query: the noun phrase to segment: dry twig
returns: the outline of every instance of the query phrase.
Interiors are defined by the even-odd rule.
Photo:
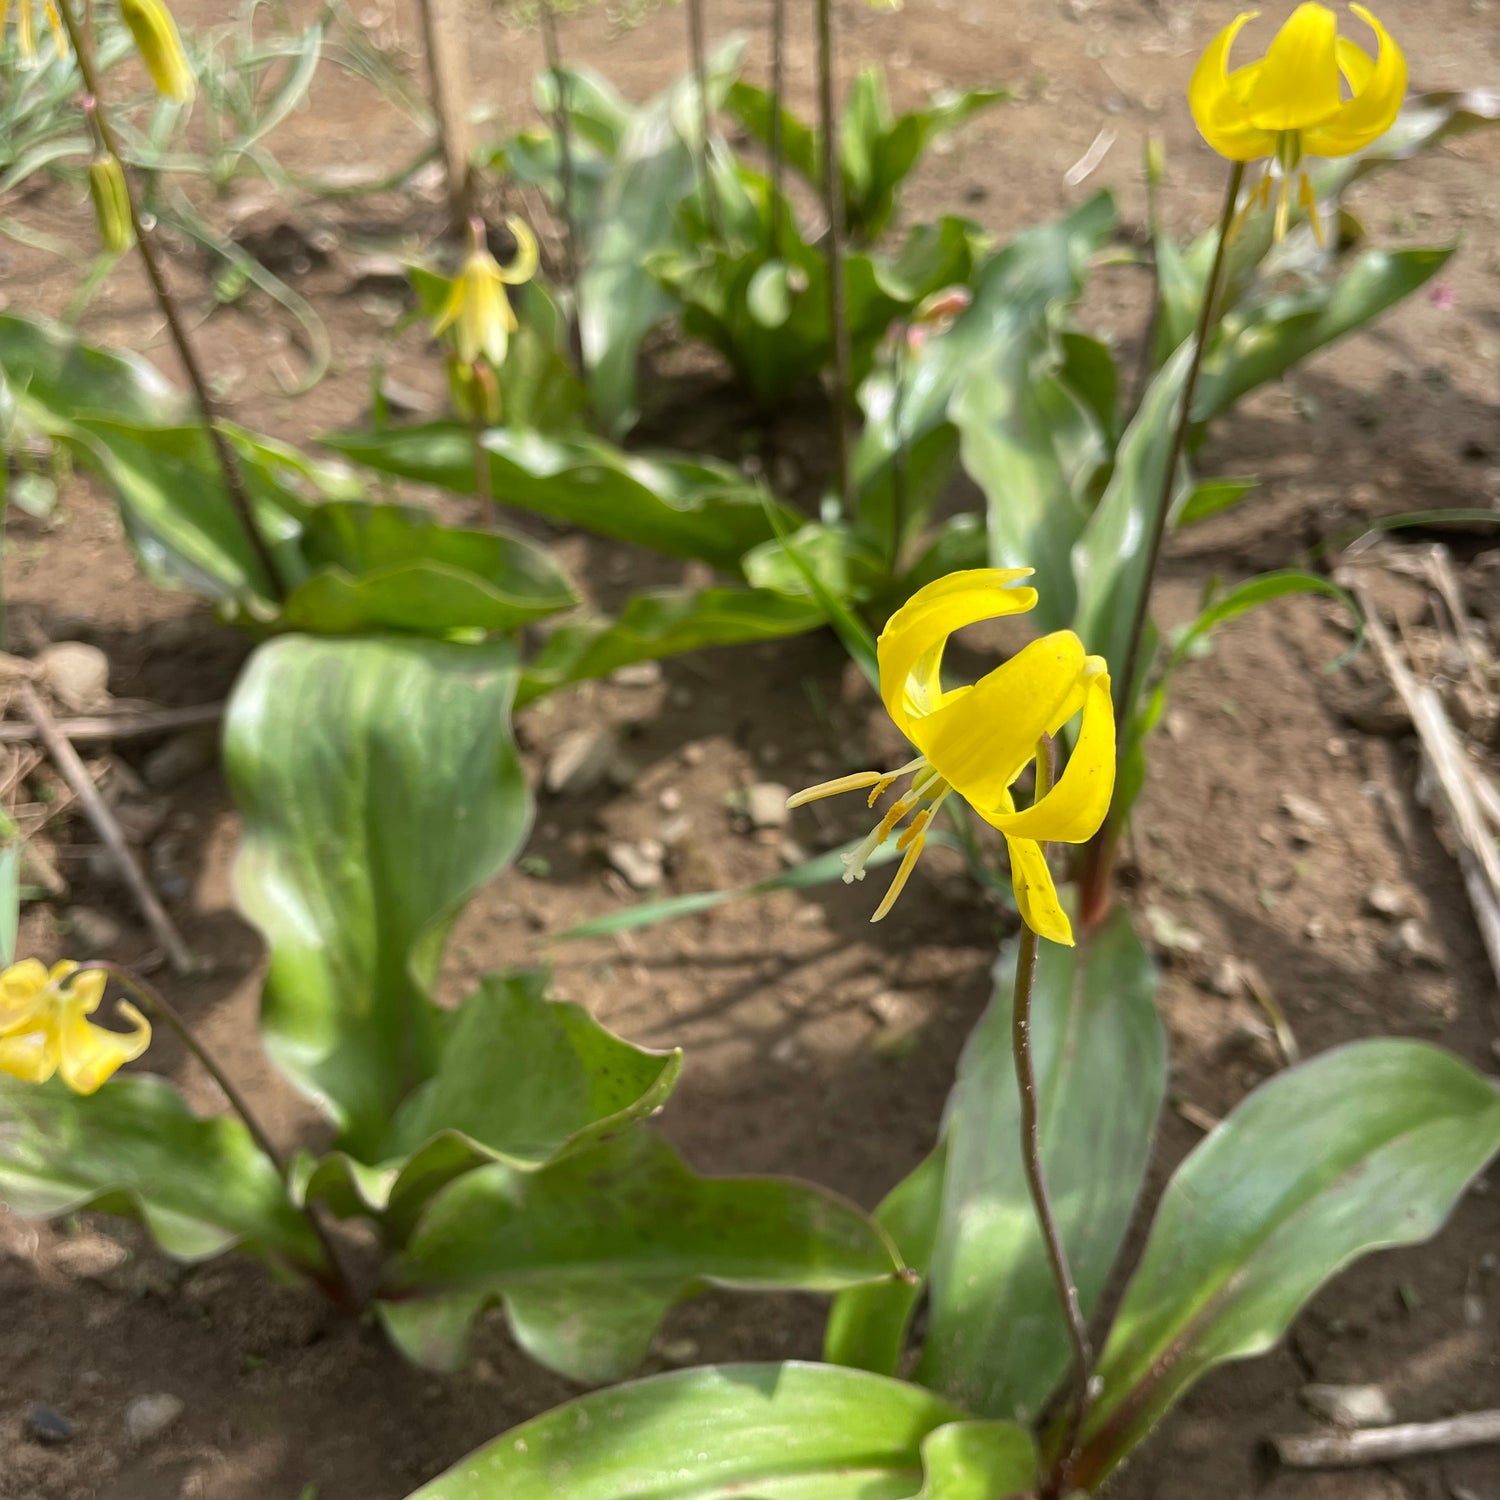
[[[55,720],[56,729],[74,742],[136,738],[191,729],[218,722],[223,716],[224,704],[211,704]],[[40,734],[33,722],[0,722],[0,743],[35,740]]]
[[[165,952],[175,972],[185,975],[197,967],[192,955],[151,886],[126,841],[122,831],[69,738],[61,730],[43,700],[30,683],[22,683],[19,690],[19,700],[56,765],[104,843],[130,889],[142,913]]]
[[[1500,1410],[1487,1410],[1435,1421],[1349,1431],[1273,1437],[1270,1442],[1282,1464],[1295,1468],[1338,1468],[1383,1463],[1406,1457],[1500,1442]]]

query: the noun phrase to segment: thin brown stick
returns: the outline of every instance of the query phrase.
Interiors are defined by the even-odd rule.
[[[845,226],[842,183],[839,161],[838,123],[834,99],[835,58],[831,0],[817,0],[817,23],[820,125],[822,136],[822,187],[827,226],[825,241],[834,381],[834,428],[838,492],[843,515],[852,517],[855,507],[849,432],[849,409],[851,397],[851,358],[844,277],[843,248]]]
[[[288,1163],[247,1101],[180,1012],[156,988],[129,970],[106,961],[93,961],[79,966],[79,972],[90,970],[102,971],[128,989],[145,1010],[166,1023],[224,1094],[233,1112],[240,1118],[260,1151],[268,1160],[285,1186],[288,1181]],[[303,1202],[300,1209],[328,1260],[342,1299],[355,1307],[360,1299],[339,1248],[312,1204]]]
[[[109,852],[176,973],[185,975],[195,969],[196,961],[150,885],[111,812],[70,740],[62,733],[42,698],[28,682],[19,686],[19,700],[56,765]]]
[[[100,91],[99,79],[89,38],[73,14],[73,0],[58,0],[58,9],[72,45],[91,105],[94,125],[103,148],[120,164],[133,233],[146,275],[192,389],[230,501],[265,577],[265,584],[274,598],[284,600],[287,590],[276,559],[259,528],[240,461],[220,427],[218,409],[184,323],[167,283],[157,252],[143,222],[136,196]]]
[[[106,740],[121,740],[179,731],[216,723],[223,717],[224,703],[167,708],[111,716],[105,715],[53,720],[59,732],[75,743]],[[35,723],[0,722],[0,742],[27,742],[40,737]]]
[[[1272,1437],[1271,1444],[1281,1462],[1289,1467],[1302,1469],[1351,1467],[1388,1462],[1402,1458],[1500,1442],[1500,1409],[1463,1414],[1435,1421],[1343,1432]]]
[[[475,186],[471,164],[471,133],[469,121],[470,80],[467,67],[464,35],[465,21],[460,8],[450,0],[419,0],[430,89],[447,181],[452,232],[460,233],[473,211]]]

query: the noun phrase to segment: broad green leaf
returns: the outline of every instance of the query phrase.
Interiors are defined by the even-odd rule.
[[[312,575],[286,599],[281,620],[285,627],[330,635],[387,629],[436,636],[465,631],[494,632],[512,629],[569,608],[578,601],[564,573],[546,553],[525,539],[504,533],[442,527],[431,513],[416,507],[333,501],[309,512],[302,540],[302,555]]]
[[[888,544],[895,506],[894,491],[904,481],[902,536],[910,536],[925,518],[948,480],[959,446],[950,403],[975,372],[1002,372],[1017,380],[1052,357],[1047,316],[1080,295],[1090,255],[1113,234],[1116,218],[1112,197],[1099,193],[1061,220],[1022,232],[975,271],[973,302],[946,333],[930,338],[903,362],[899,399],[892,369],[880,369],[862,384],[859,398],[867,420],[854,454],[861,527],[881,545]],[[1005,497],[996,493],[991,504],[1000,508]]]
[[[780,113],[782,154],[787,166],[813,187],[821,183],[821,138],[818,132],[799,119],[783,103]],[[769,91],[737,79],[726,92],[724,107],[762,146],[769,148],[772,136],[773,100]]]
[[[168,1081],[145,1073],[113,1078],[91,1097],[74,1096],[58,1079],[42,1087],[0,1077],[0,1196],[15,1213],[48,1218],[87,1208],[141,1217],[165,1252],[185,1260],[207,1259],[237,1245],[315,1276],[326,1271],[325,1259],[306,1221],[294,1207],[278,1175],[239,1120],[229,1117],[198,1119]]]
[[[23,848],[19,827],[9,813],[0,808],[0,966],[8,967],[15,962],[19,920],[21,863]]]
[[[491,460],[492,493],[499,507],[514,506],[680,557],[697,557],[736,573],[743,553],[774,534],[765,514],[759,490],[735,470],[712,461],[631,454],[591,436],[551,437],[536,432],[490,429],[483,439]],[[321,441],[368,467],[471,494],[475,491],[472,439],[468,429],[454,424],[431,424],[371,434],[340,434]],[[794,527],[802,518],[783,507],[779,513]]]
[[[449,1022],[437,1071],[399,1107],[381,1152],[383,1166],[369,1169],[342,1153],[332,1153],[303,1174],[302,1193],[325,1199],[340,1215],[379,1214],[386,1243],[402,1242],[426,1202],[447,1182],[479,1165],[496,1161],[529,1172],[596,1144],[661,1108],[681,1070],[681,1051],[653,1052],[638,1048],[605,1031],[580,1006],[546,999],[546,973],[531,971],[488,977]]]
[[[1103,494],[1072,552],[1078,603],[1074,626],[1089,652],[1104,656],[1115,678],[1116,698],[1126,690],[1123,676],[1131,626],[1140,599],[1148,588],[1155,559],[1151,550],[1180,402],[1192,348],[1184,344],[1154,377],[1118,446],[1113,472]],[[1186,464],[1179,463],[1173,493],[1187,490]],[[1123,718],[1129,706],[1117,703],[1117,715]]]
[[[918,1274],[899,1281],[852,1289],[839,1295],[832,1306],[825,1335],[824,1356],[831,1363],[854,1366],[883,1374],[896,1374],[905,1348],[909,1323],[921,1297],[924,1277],[930,1269],[941,1218],[947,1158],[946,1137],[923,1162],[889,1192],[873,1216],[891,1237],[910,1270]]]
[[[1215,1365],[1272,1348],[1307,1300],[1332,1275],[1371,1249],[1421,1242],[1437,1231],[1470,1181],[1500,1146],[1500,1097],[1492,1083],[1453,1055],[1425,1043],[1380,1038],[1347,1044],[1279,1075],[1252,1093],[1203,1141],[1175,1173],[1158,1208],[1142,1258],[1126,1290],[1096,1370],[1104,1391],[1088,1417],[1075,1482],[1091,1491],[1147,1433],[1185,1390]]]
[[[479,1168],[449,1185],[428,1206],[388,1286],[381,1314],[396,1343],[421,1362],[451,1369],[463,1360],[469,1322],[486,1303],[503,1299],[513,1336],[534,1359],[569,1377],[594,1383],[620,1379],[643,1359],[663,1315],[681,1299],[710,1284],[744,1290],[833,1291],[893,1274],[900,1268],[885,1237],[855,1206],[825,1190],[782,1178],[699,1178],[654,1133],[638,1128],[609,1143],[525,1175],[498,1164]]]
[[[268,1051],[295,1083],[320,1101],[339,1125],[341,1146],[373,1163],[396,1107],[433,1073],[439,1061],[442,1015],[430,998],[446,932],[466,897],[504,866],[526,833],[531,806],[510,733],[510,708],[518,673],[509,641],[467,646],[397,637],[332,640],[286,635],[259,647],[243,672],[226,711],[225,764],[245,828],[234,879],[241,909],[263,932],[271,952],[261,1018]]]
[[[1437,248],[1366,252],[1334,280],[1230,312],[1210,346],[1194,402],[1194,421],[1209,421],[1254,388],[1279,377],[1312,353],[1374,320],[1378,315],[1419,288],[1446,265],[1456,246]]]
[[[923,1442],[963,1415],[930,1393],[902,1382],[821,1364],[788,1363],[779,1365],[724,1365],[674,1372],[584,1396],[501,1436],[411,1496],[409,1500],[734,1500],[899,1500],[916,1495],[923,1482]],[[968,1500],[964,1492],[943,1493],[944,1500]]]
[[[1235,506],[1258,486],[1258,479],[1223,478],[1199,482],[1186,498],[1171,523],[1179,528],[1198,523]]]
[[[947,1115],[947,1169],[930,1277],[930,1320],[918,1378],[975,1414],[1033,1420],[1069,1365],[1071,1347],[1023,1168],[1011,1031],[1016,945],[1010,942],[997,965],[995,996],[965,1048]],[[1080,934],[1077,949],[1043,942],[1035,982],[1032,1029],[1044,1171],[1085,1316],[1091,1316],[1119,1251],[1143,1178],[1165,1085],[1165,1041],[1153,1001],[1155,971],[1124,910],[1117,906],[1098,928]]]
[[[569,682],[602,677],[629,663],[659,659],[702,648],[779,639],[813,630],[822,622],[822,611],[805,601],[768,589],[723,588],[699,590],[657,590],[631,596],[617,618],[564,622],[554,630],[525,669],[517,696],[518,708]]]
[[[921,1449],[926,1481],[916,1500],[1030,1500],[1037,1483],[1037,1459],[1031,1435],[1019,1426],[999,1421],[950,1423],[929,1434]]]
[[[577,289],[577,307],[585,368],[593,407],[608,431],[617,435],[628,429],[636,417],[636,365],[643,336],[673,310],[670,300],[640,268],[646,256],[675,242],[674,216],[677,205],[697,185],[691,138],[696,129],[696,110],[687,108],[696,91],[691,73],[671,85],[632,117],[620,138],[618,151],[599,190],[594,214],[585,231],[584,267]],[[733,37],[714,51],[707,61],[710,107],[716,109],[738,68],[744,44]]]

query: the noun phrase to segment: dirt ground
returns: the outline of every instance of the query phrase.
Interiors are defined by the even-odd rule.
[[[1173,1072],[1148,1195],[1216,1117],[1278,1066],[1252,999],[1216,993],[1224,960],[1253,961],[1306,1052],[1381,1033],[1431,1038],[1494,1070],[1500,1008],[1457,871],[1416,797],[1414,747],[1370,714],[1376,669],[1324,670],[1348,641],[1325,606],[1293,600],[1226,628],[1213,654],[1184,670],[1139,818],[1127,898],[1200,941],[1162,951]],[[98,1217],[51,1229],[0,1215],[0,1498],[17,1500],[396,1500],[491,1436],[569,1396],[571,1387],[521,1358],[492,1319],[465,1373],[440,1378],[403,1364],[372,1326],[354,1326],[237,1258],[187,1270],[164,1260],[133,1227]],[[625,939],[548,947],[559,989],[634,1041],[687,1048],[687,1072],[662,1124],[698,1170],[800,1172],[871,1205],[929,1149],[960,1045],[985,1003],[1000,917],[939,849],[880,928],[869,927],[870,889],[837,885],[740,904]],[[1184,618],[1207,578],[1302,562],[1318,543],[1379,512],[1500,502],[1500,139],[1475,137],[1360,189],[1357,207],[1377,242],[1464,242],[1440,286],[1224,421],[1203,458],[1207,473],[1260,474],[1265,489],[1240,512],[1196,529],[1173,552],[1160,595],[1163,618]],[[786,836],[815,851],[857,831],[860,809],[825,803],[767,839],[735,831],[725,796],[757,780],[806,785],[843,763],[880,764],[895,748],[890,727],[829,638],[672,660],[649,682],[593,684],[538,704],[517,726],[533,774],[569,728],[605,720],[625,736],[629,763],[611,785],[569,802],[540,796],[528,875],[513,871],[473,903],[449,948],[450,993],[478,972],[539,957],[547,935],[623,902],[601,855],[607,838],[657,836],[675,819],[671,890],[739,885],[780,869]],[[1195,56],[1234,7],[1155,0],[914,0],[897,16],[840,3],[844,66],[884,62],[899,105],[943,84],[1009,83],[1019,92],[930,158],[907,201],[907,218],[961,210],[1002,235],[1108,184],[1131,221],[1143,213],[1139,150],[1148,132],[1167,142],[1167,217],[1182,233],[1211,219],[1221,178],[1189,122],[1182,91]],[[1206,1379],[1110,1488],[1122,1500],[1500,1500],[1496,1449],[1321,1476],[1271,1471],[1259,1456],[1264,1436],[1310,1426],[1296,1393],[1309,1380],[1382,1384],[1404,1420],[1500,1404],[1500,1181],[1492,1172],[1430,1246],[1370,1258],[1319,1295],[1282,1349]],[[3,572],[11,651],[82,637],[108,650],[115,695],[172,705],[221,699],[247,647],[185,595],[155,591],[137,576],[109,499],[74,481],[50,525],[12,516]],[[393,339],[391,300],[351,271],[347,251],[416,247],[440,221],[436,193],[304,207],[299,223],[334,227],[340,253],[286,272],[330,327],[335,371],[305,397],[289,398],[275,379],[300,361],[281,320],[253,299],[212,313],[200,334],[237,420],[296,442],[363,417],[374,359],[436,404],[442,376],[416,333]],[[260,1057],[253,1025],[263,955],[229,898],[237,823],[210,752],[155,802],[149,864],[191,944],[212,966],[173,993],[289,1144],[310,1126],[308,1113]],[[409,160],[419,137],[366,86],[330,68],[271,143],[285,166],[308,172]],[[672,1315],[649,1369],[724,1358],[816,1357],[823,1309],[814,1299],[707,1297]],[[1393,0],[1381,9],[1423,88],[1492,84],[1500,64],[1496,0]],[[683,16],[675,7],[619,33],[599,14],[564,22],[562,45],[638,99],[683,67]],[[142,959],[150,943],[77,825],[62,856],[69,900],[29,909],[22,938],[44,956],[72,950],[62,922],[81,905],[120,924],[119,960]],[[512,123],[524,117],[539,43],[475,4],[471,51],[483,95]],[[84,318],[84,332],[174,365],[143,287],[123,266]],[[625,548],[537,528],[600,601],[680,572]],[[67,265],[0,240],[0,299],[16,310],[59,312],[73,286]],[[1086,314],[1128,343],[1138,334],[1142,286],[1122,270],[1100,277]],[[1420,963],[1383,956],[1389,925],[1366,902],[1377,881],[1392,886],[1432,940]],[[126,1441],[121,1413],[133,1396],[180,1395],[181,1420],[144,1450]],[[725,438],[722,402],[664,409],[652,434],[682,446]],[[751,34],[750,71],[764,71],[765,5],[709,0],[711,31]],[[92,235],[83,207],[58,191],[10,207],[63,237]],[[417,31],[409,5],[373,0],[360,17],[415,68]],[[795,6],[792,80],[801,108],[811,105],[811,17]],[[150,1064],[182,1078],[199,1108],[217,1108],[209,1084],[163,1038]],[[45,1447],[25,1435],[34,1402],[66,1416],[73,1440]],[[1062,181],[1104,127],[1118,136],[1086,184]],[[213,208],[225,222],[267,211],[260,188]],[[173,274],[206,317],[200,267],[181,254]],[[804,443],[797,500],[817,492],[816,447]],[[224,7],[180,0],[185,23],[218,21]],[[1287,792],[1315,802],[1323,821],[1287,814]],[[1459,537],[1454,550],[1469,565],[1482,543]]]

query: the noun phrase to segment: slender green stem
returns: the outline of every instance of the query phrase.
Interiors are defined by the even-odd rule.
[[[903,431],[904,403],[907,372],[907,346],[912,326],[903,319],[896,323],[896,339],[893,357],[891,418],[892,436],[891,490],[892,508],[888,565],[893,575],[899,566],[906,517],[907,465]]]
[[[851,359],[843,262],[844,210],[837,120],[834,101],[835,58],[831,0],[817,0],[817,23],[820,125],[822,140],[822,187],[827,226],[825,242],[834,383],[834,427],[838,492],[843,514],[850,517],[855,509],[848,424],[851,393]]]
[[[711,113],[703,9],[703,0],[687,0],[690,51],[698,105],[699,123],[696,163],[709,226],[718,239],[724,240],[724,225],[716,188],[712,177],[711,142]]]
[[[76,56],[86,92],[92,102],[93,122],[105,150],[119,163],[126,186],[126,198],[134,237],[148,279],[192,389],[231,503],[272,594],[278,601],[285,598],[287,590],[279,566],[257,523],[240,460],[220,427],[216,404],[182,318],[167,285],[163,269],[146,227],[100,90],[98,74],[87,32],[74,15],[74,0],[59,0],[58,8]]]
[[[1020,1101],[1022,1159],[1031,1199],[1039,1221],[1047,1257],[1072,1344],[1071,1393],[1060,1457],[1053,1477],[1040,1493],[1049,1500],[1066,1490],[1067,1471],[1075,1441],[1086,1414],[1093,1371],[1093,1352],[1074,1279],[1052,1205],[1041,1157],[1038,1089],[1033,1055],[1031,1021],[1040,938],[1029,926],[1022,925],[1013,995],[1012,1048]],[[1057,746],[1051,736],[1045,736],[1037,754],[1035,800],[1040,801],[1057,779]]]
[[[223,1092],[235,1114],[240,1118],[256,1145],[274,1169],[284,1186],[288,1181],[288,1163],[240,1091],[181,1014],[155,987],[129,970],[112,963],[97,961],[80,965],[79,973],[91,970],[101,971],[123,986],[148,1014],[165,1023]],[[357,1307],[359,1296],[340,1250],[312,1205],[305,1203],[300,1208],[328,1261],[340,1300]]]
[[[786,0],[772,0],[771,56],[771,112],[769,149],[770,217],[768,255],[772,258],[783,258],[783,203],[784,181],[783,102],[785,79]]]
[[[1244,163],[1232,163],[1218,225],[1215,251],[1199,312],[1181,402],[1164,469],[1148,547],[1146,568],[1140,580],[1122,669],[1116,677],[1116,717],[1126,754],[1131,749],[1135,699],[1145,679],[1144,641],[1152,584],[1168,528],[1177,477],[1192,421],[1192,410],[1202,365],[1213,326],[1233,220],[1245,169]],[[1082,876],[1081,919],[1086,927],[1098,922],[1108,908],[1113,865],[1122,835],[1118,799],[1088,851]]]
[[[569,326],[570,344],[575,366],[581,377],[584,373],[582,342],[582,297],[580,283],[582,263],[576,197],[576,170],[574,157],[571,113],[567,98],[567,81],[563,69],[553,0],[542,0],[540,14],[545,56],[553,82],[555,97],[553,125],[559,153],[561,203],[566,249],[565,275],[572,289],[573,313]]]

